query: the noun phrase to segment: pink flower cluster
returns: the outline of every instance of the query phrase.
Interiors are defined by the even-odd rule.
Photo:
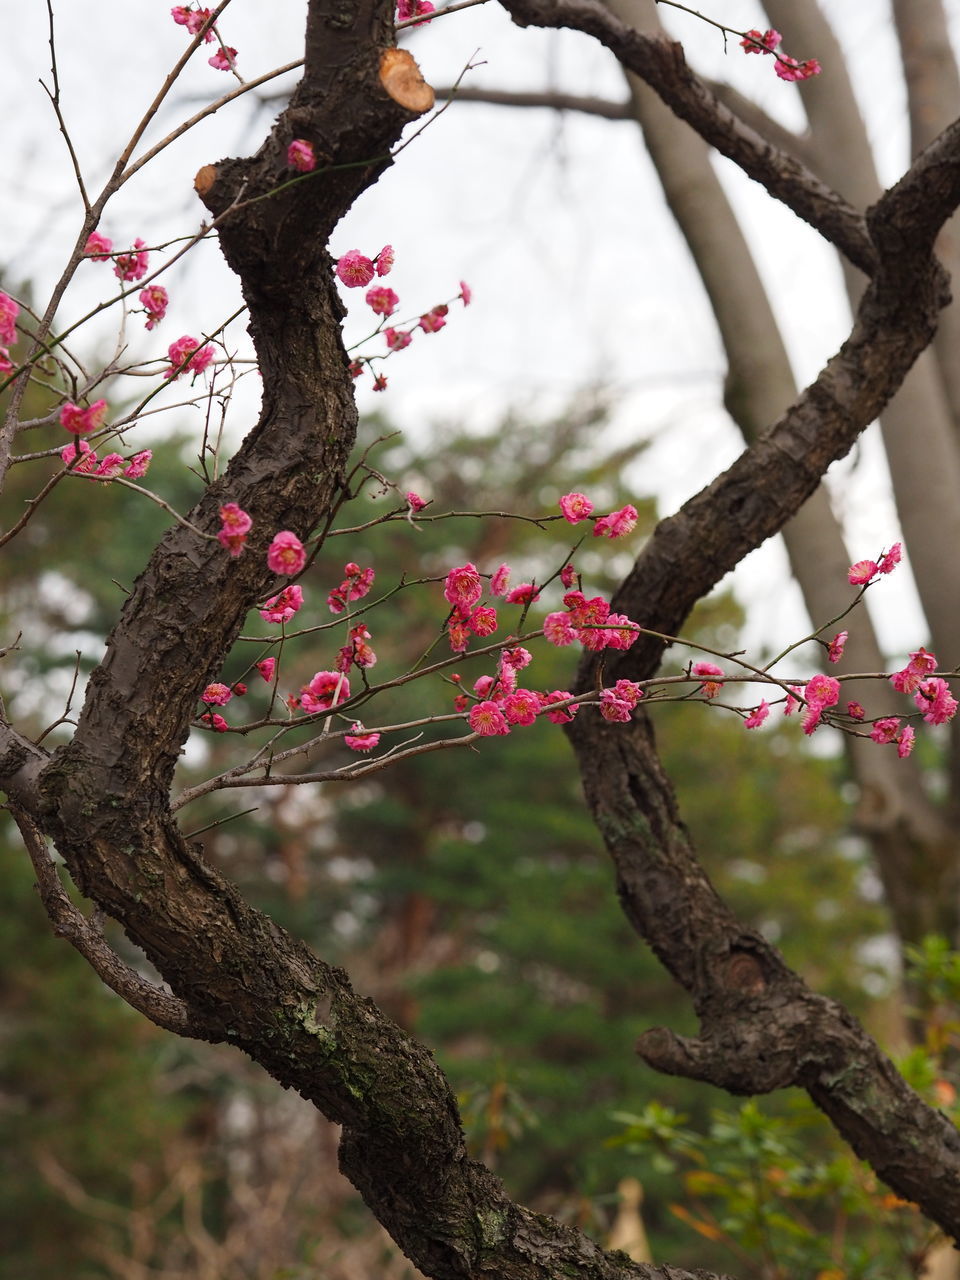
[[[212,361],[215,349],[209,344],[203,346],[193,337],[185,335],[169,346],[168,355],[170,366],[163,375],[166,380],[176,379],[185,372],[192,372],[195,376],[202,373]]]
[[[346,672],[354,665],[360,668],[369,668],[376,664],[378,657],[368,642],[372,637],[365,625],[361,623],[350,630],[348,643],[340,648],[335,663],[336,669],[341,672]]]
[[[252,518],[235,503],[228,503],[220,508],[221,529],[218,531],[217,538],[223,547],[228,550],[231,557],[237,557],[242,554],[247,536],[253,524]]]
[[[451,607],[451,613],[447,625],[451,648],[456,652],[462,652],[467,648],[471,634],[486,638],[496,632],[498,624],[496,610],[489,606],[482,606],[478,604],[483,592],[483,584],[476,566],[471,562],[465,565],[452,568],[445,578],[444,595]]]
[[[479,700],[469,711],[468,720],[471,730],[481,736],[500,736],[509,733],[512,726],[530,726],[542,712],[554,723],[565,723],[572,719],[579,706],[573,703],[557,708],[555,704],[565,702],[572,696],[566,691],[555,690],[548,694],[518,687],[518,671],[529,665],[533,656],[521,645],[503,651],[499,660],[496,676],[482,676],[473,684],[474,692]],[[454,702],[458,710],[464,711],[469,701],[465,695],[459,695]]]
[[[146,450],[136,454],[128,460],[116,453],[110,453],[98,462],[98,455],[84,439],[78,439],[79,450],[72,442],[60,451],[61,462],[74,474],[83,475],[91,479],[110,480],[121,475],[128,479],[135,480],[145,476],[152,459],[152,450]]]
[[[638,683],[625,679],[619,679],[612,689],[606,688],[601,691],[600,700],[600,713],[603,718],[612,722],[629,722],[634,709],[642,696],[642,690]]]
[[[134,248],[128,252],[115,255],[114,274],[122,281],[134,282],[143,278],[147,271],[149,256],[145,243],[142,239],[138,238],[134,240]]]
[[[212,11],[208,8],[192,9],[186,6],[179,5],[171,8],[171,15],[175,23],[185,26],[189,34],[196,36],[206,22],[210,19]],[[207,62],[216,69],[231,70],[235,64],[238,51],[221,43],[217,52]],[[204,42],[208,43],[220,38],[214,23],[204,34]]]
[[[889,574],[902,561],[902,545],[898,542],[892,545],[889,551],[882,554],[879,562],[867,559],[855,563],[848,571],[848,581],[851,585],[860,586],[868,585],[879,575]]]
[[[782,38],[780,32],[770,29],[762,33],[756,29],[749,29],[739,43],[746,53],[769,54],[775,56],[775,71],[779,78],[786,81],[798,81],[807,79],[820,73],[822,69],[817,59],[809,59],[802,63],[784,54],[776,54],[775,50]]]
[[[139,300],[148,318],[145,326],[148,331],[152,329],[164,319],[169,302],[167,290],[163,286],[153,285],[141,291],[139,295]]]
[[[303,590],[300,586],[294,584],[286,587],[279,593],[269,598],[259,611],[262,618],[267,622],[279,624],[289,621],[301,608],[304,600]]]
[[[808,735],[812,734],[819,724],[825,711],[839,702],[840,690],[840,682],[835,678],[817,674],[811,678],[803,691],[803,697],[806,703],[806,710],[802,722],[803,732]]]
[[[361,569],[356,562],[348,562],[344,567],[344,578],[340,585],[328,594],[327,602],[331,612],[338,614],[343,612],[349,602],[362,598],[369,593],[376,575],[372,568]]]
[[[639,517],[635,507],[628,504],[619,510],[595,520],[593,532],[594,537],[606,536],[612,539],[624,536],[633,530]],[[564,518],[571,524],[577,524],[590,517],[594,509],[594,503],[583,494],[578,492],[571,492],[561,497],[559,503]]]
[[[388,274],[394,263],[395,257],[392,245],[385,245],[374,259],[370,259],[357,250],[350,250],[338,259],[335,266],[336,275],[347,288],[367,287],[376,275],[382,277]]]
[[[607,648],[621,650],[630,649],[641,633],[640,626],[624,615],[611,612],[609,605],[600,595],[589,600],[578,588],[564,595],[563,602],[567,607],[567,612],[552,612],[544,621],[544,636],[553,645],[562,646],[578,641],[589,651],[598,651]]]
[[[952,720],[958,710],[958,702],[953,697],[945,680],[931,674],[937,667],[936,656],[922,648],[912,653],[906,667],[891,676],[891,682],[897,691],[913,695],[915,705],[921,711],[924,722],[939,726]]]

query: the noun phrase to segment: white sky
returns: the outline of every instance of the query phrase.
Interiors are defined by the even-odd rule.
[[[389,282],[401,296],[401,315],[415,315],[455,294],[461,277],[472,284],[475,302],[467,311],[454,307],[442,334],[422,338],[386,366],[391,388],[381,397],[361,388],[360,407],[385,410],[410,433],[464,420],[483,428],[512,404],[539,414],[559,407],[585,385],[602,383],[616,390],[615,430],[655,441],[636,476],[638,494],[656,493],[667,513],[737,456],[740,440],[719,406],[724,365],[711,314],[634,126],[567,115],[460,104],[447,111],[358,203],[334,234],[334,254],[356,247],[372,255],[388,240],[398,253]],[[29,280],[36,300],[46,297],[81,222],[75,183],[41,79],[50,82],[46,7],[35,0],[4,25],[8,70],[0,85],[5,124],[0,151],[7,189],[0,211],[5,283],[16,290]],[[91,6],[59,1],[56,24],[63,111],[89,185],[95,191],[138,116],[185,45],[165,3],[128,0],[125,22],[91,20]],[[621,99],[623,79],[613,58],[585,36],[515,28],[497,4],[489,2],[417,31],[408,42],[430,83],[450,84],[475,54],[484,63],[466,82],[494,87],[549,88]],[[719,168],[746,223],[783,324],[799,380],[812,378],[848,331],[848,314],[834,257],[810,230],[722,161]],[[119,244],[140,235],[150,244],[194,232],[203,213],[191,187],[200,165],[256,148],[271,119],[243,99],[175,144],[116,197],[100,227]],[[848,0],[829,9],[845,47],[885,180],[895,180],[907,159],[905,108],[886,0]],[[134,317],[126,330],[132,352],[160,356],[179,334],[213,330],[239,303],[239,290],[213,243],[206,243],[164,279],[172,297],[170,315],[154,336]],[[768,61],[749,57],[692,16],[660,10],[699,71],[729,79],[789,125],[803,123],[796,91],[775,77]],[[265,21],[263,3],[235,0],[220,21],[225,40],[239,50],[239,69],[247,79],[301,55],[304,0],[274,0]],[[752,643],[779,644],[805,625],[782,551],[773,543],[745,562],[735,581],[750,610]],[[840,502],[850,523],[852,558],[875,554],[897,536],[879,449],[868,439],[854,464],[841,464]],[[150,143],[231,83],[199,54],[148,139]],[[891,650],[916,646],[920,624],[905,575],[887,590],[883,636]],[[71,320],[102,298],[113,279],[108,267],[84,263],[60,313]],[[703,12],[741,28],[768,25],[754,0],[703,0]],[[88,326],[75,344],[89,355],[116,338],[116,326],[103,320]],[[368,314],[357,290],[346,332],[366,332]],[[240,399],[239,430],[251,423],[257,407]],[[802,59],[819,51],[794,48],[785,31],[784,46]],[[170,430],[194,420],[172,412]],[[947,0],[952,19],[960,19],[960,0]]]

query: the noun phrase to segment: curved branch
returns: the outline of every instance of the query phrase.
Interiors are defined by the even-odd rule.
[[[734,115],[688,67],[680,45],[640,34],[617,19],[597,0],[500,0],[518,25],[575,29],[593,36],[616,56],[624,68],[644,79],[673,111],[693,127],[709,143],[827,239],[868,276],[876,269],[876,256],[862,215],[791,155],[775,147]]]

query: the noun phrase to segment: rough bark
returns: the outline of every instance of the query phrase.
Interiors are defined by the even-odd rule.
[[[117,920],[154,963],[179,1003],[163,1006],[171,1019],[184,1009],[186,1033],[236,1045],[342,1125],[341,1166],[409,1257],[436,1280],[489,1276],[501,1279],[686,1280],[690,1273],[606,1254],[581,1234],[512,1203],[489,1170],[468,1158],[453,1095],[431,1056],[352,990],[348,978],[247,904],[183,837],[169,811],[169,783],[200,690],[219,667],[252,603],[273,585],[262,552],[277,527],[308,535],[335,503],[356,421],[326,240],[336,221],[387,163],[390,147],[409,118],[380,88],[378,58],[391,39],[392,0],[311,0],[303,84],[256,156],[212,165],[199,182],[208,208],[222,218],[221,247],[242,282],[264,381],[263,411],[224,475],[189,515],[192,524],[212,535],[222,501],[237,501],[256,521],[246,556],[226,564],[219,545],[179,526],[163,538],[128,599],[89,689],[73,740],[50,758],[0,719],[0,779],[30,843],[51,837],[83,892]],[[953,1234],[960,1228],[960,1144],[955,1130],[915,1096],[846,1013],[807,991],[770,948],[738,927],[690,856],[669,789],[641,724],[613,731],[585,715],[579,732],[591,805],[616,861],[625,908],[693,997],[703,1023],[702,1040],[683,1042],[655,1032],[641,1042],[647,1060],[743,1091],[777,1087],[793,1073],[890,1185]],[[948,130],[864,220],[791,162],[758,150],[723,109],[713,108],[675,53],[651,61],[671,97],[696,105],[780,196],[790,198],[874,275],[850,337],[817,380],[728,471],[659,528],[618,595],[617,607],[673,632],[694,602],[749,550],[781,528],[889,398],[932,336],[946,286],[930,250],[943,221],[960,203],[960,128]],[[294,135],[312,141],[323,167],[279,192],[286,145]],[[650,49],[598,24],[595,6],[562,4],[567,19],[586,8],[591,25],[632,65]],[[660,659],[659,646],[644,644],[623,658],[619,674],[649,673]],[[531,22],[544,7],[513,1],[510,12]]]

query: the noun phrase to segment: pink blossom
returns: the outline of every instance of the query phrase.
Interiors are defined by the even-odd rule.
[[[535,588],[535,584],[530,582],[524,582],[507,591],[505,598],[507,604],[531,604],[539,600],[539,591]]]
[[[133,480],[142,478],[147,474],[153,455],[152,450],[145,450],[133,455],[123,473],[125,477]]]
[[[474,610],[466,620],[465,625],[476,635],[480,637],[488,637],[496,632],[498,625],[496,610],[488,606],[480,606]]]
[[[444,303],[435,307],[428,312],[422,315],[418,323],[420,328],[426,333],[430,333],[438,331],[445,326],[446,322],[445,318],[448,312],[448,308]]]
[[[447,628],[450,645],[453,652],[463,652],[469,647],[471,632],[465,621],[455,610],[447,624]]]
[[[469,704],[469,699],[466,695],[461,693],[455,696],[453,702],[454,710],[459,713],[466,711]]]
[[[376,274],[380,277],[387,275],[393,267],[395,259],[395,252],[392,245],[388,244],[381,249],[375,260],[376,268]]]
[[[548,642],[559,647],[573,643],[577,638],[577,632],[572,624],[569,613],[555,612],[548,615],[544,621],[544,635]]]
[[[693,675],[699,677],[722,677],[725,673],[718,665],[707,661],[694,662],[691,670]],[[709,699],[716,697],[722,688],[722,682],[714,679],[707,679],[700,687],[700,691]]]
[[[208,59],[209,65],[216,69],[227,71],[231,71],[235,66],[237,55],[237,49],[232,47],[222,45],[215,54]]]
[[[613,690],[603,689],[600,696],[601,698],[600,711],[603,718],[611,722],[627,722],[631,719],[633,708],[630,703],[618,698]]]
[[[369,668],[376,664],[377,657],[374,651],[367,641],[371,638],[371,634],[364,624],[360,624],[350,630],[350,642],[340,650],[341,661],[338,665],[338,670],[347,670],[351,664],[362,668]]]
[[[634,708],[643,696],[643,691],[639,683],[626,679],[618,679],[613,689],[613,693],[616,698],[625,702]]]
[[[898,541],[883,555],[879,564],[878,569],[881,574],[888,574],[901,562],[902,556],[902,550],[901,545]]]
[[[898,757],[902,759],[910,755],[915,742],[915,731],[911,726],[907,725],[901,731],[896,740]]]
[[[458,296],[463,302],[464,306],[470,305],[472,298],[472,291],[468,284],[462,280],[459,282],[460,286],[460,291]]]
[[[405,495],[406,501],[411,511],[415,514],[420,512],[428,505],[426,501],[414,491],[407,491]]]
[[[381,735],[377,732],[367,732],[360,722],[355,722],[350,733],[344,735],[344,742],[347,747],[356,752],[368,752],[378,745]]]
[[[133,282],[141,279],[147,273],[149,256],[144,240],[137,238],[131,251],[117,255],[115,259],[114,272],[118,279],[125,281]]]
[[[17,342],[16,327],[16,318],[20,310],[19,305],[14,299],[4,292],[0,291],[0,344],[13,345]]]
[[[750,29],[745,33],[745,37],[740,42],[741,47],[748,53],[756,53],[771,54],[783,37],[778,31],[770,29],[763,33],[756,29]]]
[[[187,371],[197,374],[202,373],[212,360],[214,353],[212,345],[201,346],[196,339],[188,335],[184,335],[168,347],[168,357],[171,363],[163,378],[168,380],[175,379]]]
[[[523,669],[532,662],[532,655],[529,650],[522,646],[518,645],[504,651],[501,655],[500,662],[501,669],[508,668],[515,671]]]
[[[490,675],[484,675],[477,678],[473,685],[473,690],[481,700],[489,697],[496,684],[496,678]]]
[[[302,139],[293,139],[287,149],[287,165],[292,168],[302,173],[310,172],[316,168],[316,159],[313,147],[310,142]]]
[[[607,619],[607,626],[603,632],[606,647],[618,650],[627,650],[636,642],[641,632],[639,625],[631,620],[625,615],[614,613],[609,613]]]
[[[796,59],[785,55],[779,55],[775,64],[774,70],[779,78],[786,81],[801,81],[821,73],[821,66],[817,59],[809,59],[800,64]]]
[[[397,0],[397,22],[403,22],[415,18],[421,18],[414,25],[422,25],[429,20],[425,15],[429,15],[435,11],[435,7],[431,0]]]
[[[481,578],[474,564],[469,562],[465,565],[453,568],[449,572],[445,581],[444,596],[451,605],[465,610],[471,609],[480,599],[483,589]]]
[[[896,690],[902,693],[910,694],[915,693],[924,678],[936,670],[937,666],[937,660],[934,654],[927,651],[921,646],[917,651],[913,651],[909,656],[910,660],[905,668],[896,672],[890,677],[891,683]]]
[[[853,719],[857,721],[862,721],[865,716],[865,711],[862,705],[856,701],[848,701],[846,710],[848,715]]]
[[[524,726],[532,725],[535,721],[540,709],[540,700],[536,693],[528,689],[518,688],[506,697],[503,704],[503,711],[508,723]]]
[[[365,296],[365,301],[375,313],[386,317],[391,315],[396,309],[399,299],[395,291],[389,287],[381,286],[374,286],[369,289]]]
[[[564,517],[570,524],[576,524],[588,518],[594,510],[594,503],[583,494],[578,492],[572,492],[560,497],[559,504]]]
[[[117,477],[122,471],[124,460],[122,456],[114,452],[108,454],[100,461],[94,474],[95,478],[109,480]]]
[[[62,426],[69,431],[77,435],[84,435],[98,428],[101,424],[106,413],[107,402],[102,399],[83,409],[72,403],[67,403],[60,408],[60,421]]]
[[[229,727],[227,722],[220,714],[210,711],[200,717],[202,723],[207,724],[216,732],[224,733],[228,731]]]
[[[344,567],[344,580],[328,594],[327,602],[331,612],[338,614],[344,611],[347,603],[364,597],[369,592],[375,577],[375,572],[371,566],[363,570],[356,562],[348,562]]]
[[[8,349],[4,347],[0,347],[0,373],[8,373],[13,370],[14,365],[10,357]]]
[[[82,255],[96,261],[104,261],[108,259],[113,247],[113,241],[95,230],[88,236]]]
[[[848,571],[848,582],[852,585],[864,585],[872,581],[879,571],[877,563],[868,559],[854,563]]]
[[[275,535],[267,551],[267,563],[272,572],[287,576],[293,576],[302,570],[306,562],[306,552],[299,538],[292,531],[284,530]]]
[[[247,534],[252,526],[253,522],[250,516],[235,503],[228,503],[220,508],[221,528],[216,536],[223,547],[229,551],[232,557],[238,556],[242,553]]]
[[[363,363],[357,359],[348,364],[348,371],[351,377],[355,379],[360,377],[363,372]]]
[[[840,682],[834,678],[818,674],[811,678],[803,692],[807,707],[802,723],[803,733],[810,735],[818,725],[826,708],[839,702]]]
[[[325,711],[347,700],[350,696],[350,687],[349,680],[345,674],[334,671],[323,671],[315,673],[308,685],[304,686],[300,694],[300,704],[303,710],[309,714]]]
[[[297,613],[302,606],[304,598],[302,588],[298,585],[289,585],[282,591],[267,600],[264,606],[260,611],[261,616],[265,621],[273,623],[282,623],[287,621]]]
[[[915,705],[923,712],[923,718],[927,723],[938,725],[946,723],[954,717],[958,708],[958,701],[951,696],[946,680],[937,677],[923,681],[914,696]]]
[[[621,537],[631,532],[636,524],[638,517],[637,509],[632,505],[628,504],[621,509],[597,520],[594,525],[593,533],[594,537],[603,535],[613,539]]]
[[[559,574],[562,585],[568,590],[572,588],[577,578],[577,572],[573,564],[571,563],[563,567]]]
[[[376,392],[381,392],[386,390],[388,385],[388,380],[386,376],[381,373],[375,375],[372,384],[372,390]]]
[[[412,333],[408,331],[398,330],[391,328],[384,329],[384,335],[387,345],[390,350],[401,350],[407,347],[412,340]]]
[[[572,703],[567,706],[554,710],[545,710],[545,714],[550,721],[557,724],[569,723],[579,709],[579,704]],[[545,708],[567,699],[571,696],[567,691],[556,690],[548,694],[540,694],[541,705]]]
[[[492,576],[490,586],[491,594],[497,597],[503,597],[506,593],[511,573],[511,569],[506,563],[502,563],[497,569]]]
[[[233,695],[231,690],[226,684],[220,683],[212,683],[206,687],[201,696],[201,701],[208,705],[224,705],[231,700]]]
[[[171,11],[175,23],[185,26],[190,34],[197,35],[203,25],[211,17],[211,10],[207,8],[193,10],[186,6],[175,6]],[[205,36],[205,42],[211,41],[214,37],[212,31],[208,31]]]
[[[246,684],[242,681],[238,681],[230,688],[234,696],[241,697],[247,694],[248,688]]]
[[[273,681],[277,661],[275,657],[269,657],[259,661],[255,664],[258,671],[265,682],[270,683]]]
[[[487,700],[474,705],[469,712],[468,720],[471,730],[481,736],[491,736],[504,735],[510,732],[509,724],[499,706],[495,701]]]
[[[828,648],[828,659],[831,663],[835,663],[841,659],[843,655],[845,645],[848,638],[848,632],[845,630],[836,634],[830,642]]]
[[[785,699],[783,716],[789,716],[800,705],[799,698],[801,691],[798,686],[789,686]]]
[[[870,736],[873,741],[879,744],[889,743],[895,739],[898,733],[900,722],[899,717],[886,717],[875,720]]]
[[[804,691],[804,697],[807,703],[816,703],[823,707],[835,705],[839,700],[841,683],[835,678],[820,674],[815,674],[808,683]]]
[[[374,263],[357,250],[350,250],[337,261],[335,270],[337,275],[343,284],[348,288],[365,287],[369,284],[374,275]]]
[[[167,290],[162,286],[152,284],[139,293],[139,300],[148,317],[146,325],[146,330],[152,330],[165,316],[169,301]]]
[[[766,700],[762,700],[760,704],[748,715],[744,721],[744,727],[748,729],[754,729],[760,727],[768,717],[770,710],[769,706]]]
[[[93,472],[97,464],[97,455],[91,448],[87,441],[78,439],[80,461],[71,467],[78,455],[78,450],[74,444],[69,444],[60,450],[60,456],[64,465],[70,468],[74,474],[89,474]]]

